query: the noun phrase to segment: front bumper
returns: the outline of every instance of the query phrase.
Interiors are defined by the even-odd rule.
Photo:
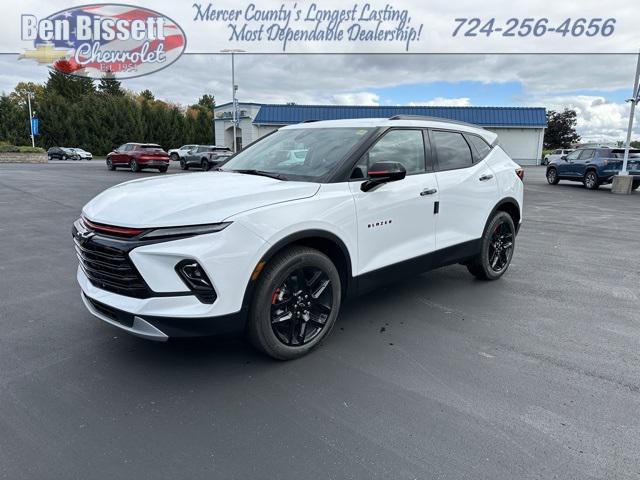
[[[171,337],[199,336],[238,332],[244,330],[246,314],[245,292],[256,264],[265,252],[269,245],[238,223],[222,231],[182,239],[137,246],[126,254],[150,290],[148,295],[130,296],[125,292],[107,291],[99,282],[91,281],[80,266],[77,272],[77,277],[87,309],[95,316],[108,323],[135,335],[156,340],[162,340]],[[218,296],[212,304],[203,303],[187,287],[175,271],[175,265],[183,259],[195,260],[204,268]]]
[[[164,342],[171,337],[197,337],[228,334],[236,334],[244,332],[245,328],[247,315],[244,309],[234,314],[217,317],[195,318],[183,318],[140,316],[113,307],[95,300],[86,295],[83,290],[81,294],[83,302],[90,313],[101,320],[130,334],[149,340]]]

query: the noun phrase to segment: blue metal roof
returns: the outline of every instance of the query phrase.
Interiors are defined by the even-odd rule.
[[[543,128],[547,126],[545,107],[448,107],[406,106],[352,106],[330,105],[299,105],[263,104],[253,122],[255,124],[266,124],[283,125],[299,123],[308,120],[324,120],[362,118],[386,118],[396,115],[416,115],[436,117],[466,122],[485,127],[507,126],[512,127],[532,127]]]

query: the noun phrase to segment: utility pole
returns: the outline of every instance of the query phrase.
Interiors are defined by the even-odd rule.
[[[632,98],[626,101],[631,103],[630,113],[624,156],[622,169],[619,174],[624,176],[629,174],[627,169],[630,146],[635,110],[636,105],[640,100],[640,92],[639,88],[640,76],[640,53],[639,51],[637,64]]]
[[[231,55],[232,98],[233,138],[233,152],[236,154],[237,150],[236,129],[239,122],[238,115],[238,107],[237,103],[236,94],[238,87],[235,82],[235,53],[243,53],[246,51],[239,49],[225,49],[220,51],[223,53],[230,53]]]
[[[28,105],[29,113],[29,118],[30,132],[32,147],[36,147],[35,146],[33,127],[33,117],[31,103],[31,92],[27,92]]]

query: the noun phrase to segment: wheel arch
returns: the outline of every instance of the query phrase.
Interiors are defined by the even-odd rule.
[[[504,212],[510,215],[514,223],[515,228],[517,233],[519,229],[522,216],[520,205],[516,199],[512,197],[506,197],[499,201],[494,207],[489,215],[485,224],[485,229],[483,232],[483,236],[489,223],[495,214],[500,211]]]
[[[329,257],[336,266],[341,277],[343,298],[347,296],[352,289],[352,263],[349,251],[345,243],[335,234],[325,230],[311,229],[297,232],[289,235],[274,243],[261,258],[256,265],[245,289],[242,305],[242,309],[248,312],[257,281],[264,266],[276,255],[285,249],[297,245],[306,246],[320,251]]]

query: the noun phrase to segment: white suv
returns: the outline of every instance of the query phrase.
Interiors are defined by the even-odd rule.
[[[428,118],[398,116],[390,118],[312,122],[284,127],[245,148],[213,172],[134,180],[108,189],[86,204],[72,231],[80,264],[77,275],[85,305],[94,316],[131,333],[154,340],[244,330],[257,347],[277,359],[297,358],[314,348],[332,329],[344,298],[390,281],[449,264],[462,263],[479,279],[497,280],[509,267],[522,214],[523,187],[521,170],[496,143],[496,134],[473,125]]]

